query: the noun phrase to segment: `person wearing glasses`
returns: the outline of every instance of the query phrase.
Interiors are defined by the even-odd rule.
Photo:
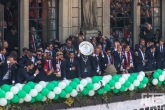
[[[47,55],[48,53],[51,57],[55,58],[56,56],[56,52],[53,48],[53,44],[49,42],[46,44],[46,48],[44,52],[46,52]]]

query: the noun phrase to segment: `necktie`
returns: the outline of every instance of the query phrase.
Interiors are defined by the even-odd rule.
[[[111,57],[109,56],[108,55],[109,59],[109,64],[111,64]]]
[[[144,58],[145,60],[145,53],[143,53]]]

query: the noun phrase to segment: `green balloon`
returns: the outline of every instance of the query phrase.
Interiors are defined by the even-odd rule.
[[[47,88],[43,88],[41,92],[41,93],[43,96],[47,96],[49,94],[49,90]]]
[[[72,83],[71,81],[69,85],[74,89],[77,87],[77,83],[74,81],[72,81]]]
[[[7,100],[7,103],[8,105],[11,104],[11,100]]]
[[[13,103],[18,103],[19,101],[19,97],[16,95],[15,94],[12,100]]]
[[[4,98],[5,96],[5,91],[4,90],[0,90],[0,98]]]
[[[104,94],[104,88],[103,90],[102,88],[98,90],[97,93],[100,95]]]
[[[66,86],[65,91],[67,93],[71,93],[72,91],[73,90],[71,86]]]
[[[96,76],[95,75],[92,79],[92,83],[98,83],[100,79]]]
[[[18,97],[20,98],[24,98],[26,96],[26,92],[22,90],[21,89],[18,93]]]
[[[88,95],[88,91],[89,93],[88,89],[84,88],[82,92],[83,95]]]
[[[121,75],[119,74],[117,74],[118,78],[121,78]]]
[[[5,91],[6,92],[10,91],[10,87],[11,88],[9,85],[5,84],[3,85],[2,85],[1,89]]]
[[[125,90],[126,89],[124,85],[122,85],[120,89],[121,92],[124,92]]]
[[[59,97],[60,96],[56,94],[54,99],[52,100],[57,100]]]
[[[109,83],[109,84],[112,88],[115,84],[115,81],[114,80],[110,80]]]
[[[146,77],[144,77],[142,81],[144,83],[142,84],[147,84],[148,82],[148,78]]]
[[[96,76],[100,79],[98,80],[102,80],[102,76]]]
[[[43,97],[44,96],[40,93],[39,92],[37,96],[36,97],[37,102],[38,101],[42,101]]]
[[[137,79],[138,74],[137,73],[133,73],[130,75],[134,77],[134,79]]]
[[[78,78],[74,78],[73,81],[74,81],[78,84],[80,84],[80,79]]]
[[[32,90],[34,88],[35,84],[35,83],[30,81],[30,82],[27,83],[27,86],[28,84],[31,88]]]
[[[110,92],[111,87],[110,89],[110,85],[106,84],[104,87],[104,90],[108,92],[109,90]]]
[[[158,75],[161,75],[163,71],[164,70],[158,69],[155,71],[160,74]]]
[[[130,87],[131,84],[130,81],[126,80],[128,81],[125,81],[124,86],[126,87]]]
[[[165,84],[165,81],[162,83]]]
[[[158,86],[161,86],[162,84],[162,82],[158,80]]]
[[[54,84],[50,83],[49,82],[46,86],[46,88],[50,91],[52,91],[54,88]]]
[[[115,75],[111,78],[116,82],[118,82],[119,78],[119,76],[117,75]]]
[[[114,90],[113,88],[113,93],[118,93],[119,91],[119,90],[115,88]]]
[[[24,85],[22,89],[27,93],[29,93],[31,89],[31,86],[27,85]]]
[[[140,84],[138,87],[140,89],[142,89],[144,85],[141,81]]]
[[[94,87],[95,86],[91,83],[88,83],[86,87],[88,90],[92,90]]]
[[[66,94],[66,93],[63,89],[59,96],[62,98],[65,98]]]
[[[52,81],[51,83],[55,86],[53,87],[57,87],[59,82],[57,81]]]
[[[137,90],[137,88],[138,87],[134,86],[134,90]]]
[[[131,76],[127,79],[132,83],[133,83],[135,79],[133,78],[135,77]]]
[[[159,77],[159,73],[158,72],[154,72],[153,76],[155,79]]]
[[[33,96],[30,102],[30,103],[34,103],[35,102],[35,98]]]

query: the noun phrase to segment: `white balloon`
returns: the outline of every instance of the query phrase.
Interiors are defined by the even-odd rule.
[[[134,85],[132,83],[131,86],[129,88],[130,91],[133,91],[134,89]]]
[[[29,94],[26,94],[25,99],[24,97],[25,102],[30,102],[32,98]]]
[[[93,88],[95,91],[99,89],[101,86],[100,84],[96,83],[94,84],[94,88]]]
[[[120,82],[116,82],[115,84],[115,88],[118,89],[122,88],[121,87],[121,83]]]
[[[109,77],[107,76],[103,76],[102,80],[104,80],[106,84],[109,82]]]
[[[55,97],[54,91],[53,93],[51,90],[47,96],[49,99],[54,99]]]
[[[142,81],[144,77],[145,76],[139,75],[137,76],[137,80]]]
[[[112,78],[112,76],[110,75],[107,75],[109,78],[110,81]]]
[[[105,86],[105,81],[104,80],[100,80],[99,83],[99,85],[102,86],[100,87]]]
[[[70,96],[69,92],[68,95],[67,93],[65,98],[69,98]]]
[[[142,71],[138,73],[140,74],[138,75],[143,75],[141,76],[145,77],[145,73]]]
[[[24,101],[24,99],[20,98],[19,101],[19,102],[21,105]]]
[[[67,86],[66,85],[64,82],[61,82],[58,84],[58,88],[59,86],[62,90],[63,89]]]
[[[90,90],[88,93],[89,96],[94,96],[95,92],[94,90]]]
[[[20,90],[22,90],[23,84],[18,83],[14,85],[16,86],[14,87],[16,87]]]
[[[8,100],[11,100],[13,97],[14,96],[12,92],[6,92],[5,98]]]
[[[7,104],[7,100],[4,98],[0,98],[0,106],[6,106]]]
[[[127,74],[123,74],[122,77],[123,78],[126,80],[128,79],[128,75]]]
[[[18,87],[14,86],[13,87],[12,86],[10,90],[13,94],[17,94],[19,91]]]
[[[133,83],[133,85],[137,87],[138,86],[140,85],[140,81],[139,80],[135,80]]]
[[[67,87],[69,84],[69,80],[66,79],[61,82],[64,82],[66,85]]]
[[[164,81],[165,79],[165,77],[162,75],[160,75],[159,78],[160,81]]]
[[[86,78],[86,79],[88,83],[91,83],[92,81],[93,80],[89,77]]]
[[[37,90],[33,89],[31,89],[31,92],[30,90],[29,94],[31,97],[36,97],[38,94]]]
[[[34,88],[35,90],[36,88],[37,92],[41,92],[42,88],[42,85],[38,84],[36,84]]]
[[[162,74],[165,78],[165,71],[163,71]]]
[[[87,84],[88,83],[86,79],[82,79],[80,82],[81,86],[82,84],[84,88]]]
[[[144,88],[148,85],[144,84],[143,87]]]
[[[153,79],[152,81],[153,85],[157,85],[158,83],[158,79]]]
[[[42,100],[43,102],[47,100],[47,97],[45,95]]]
[[[77,84],[76,90],[82,92],[84,88],[83,85],[79,84],[78,86]]]
[[[126,74],[128,78],[130,75],[128,72],[127,74]]]
[[[127,88],[124,90],[127,91],[129,89]]]
[[[44,89],[46,86],[46,82],[45,81],[41,81],[37,84],[40,84]]]
[[[71,96],[74,97],[76,97],[78,93],[77,92],[74,88],[72,92],[71,91]]]
[[[119,80],[120,83],[123,84],[125,83],[125,80],[122,76]]]
[[[60,87],[55,87],[53,91],[55,94],[60,94],[61,92],[62,91]]]

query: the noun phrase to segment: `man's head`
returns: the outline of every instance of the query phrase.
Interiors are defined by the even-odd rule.
[[[16,26],[12,26],[11,31],[14,36],[17,32],[17,27]]]
[[[92,43],[97,43],[96,37],[94,35],[92,38]]]
[[[100,51],[101,53],[102,51],[102,45],[100,44],[98,44],[97,47]]]
[[[37,50],[36,53],[36,55],[38,59],[42,57],[42,51],[41,50]]]
[[[7,50],[8,46],[8,43],[5,39],[4,41],[4,46]]]
[[[49,50],[53,50],[53,44],[49,42],[46,44],[46,48]]]
[[[111,49],[110,48],[106,48],[105,50],[107,55],[110,56],[111,54]]]
[[[144,46],[143,45],[141,49],[144,54],[146,51],[146,47]]]
[[[35,27],[31,27],[31,35],[36,35],[36,31]]]
[[[78,38],[78,43],[84,42],[83,41],[83,39],[80,35]]]
[[[63,53],[61,52],[57,52],[56,55],[57,58],[62,59],[63,57]]]
[[[151,30],[151,24],[147,24],[147,30]]]
[[[7,59],[8,62],[7,63],[13,64],[15,62],[14,57],[10,56],[8,56]]]
[[[125,46],[124,44],[124,49],[126,52],[130,51],[130,46],[126,44]]]
[[[122,51],[122,46],[118,45],[117,47],[117,51],[120,52]]]
[[[74,59],[75,55],[76,54],[72,51],[69,52],[69,57],[72,59]]]
[[[33,54],[31,50],[29,48],[27,51],[27,56],[28,58],[32,58]]]
[[[141,46],[145,46],[145,40],[144,39],[140,39],[140,44]]]
[[[99,55],[100,51],[100,50],[97,46],[95,49],[95,54]]]
[[[3,55],[6,53],[6,49],[4,47],[0,46],[0,54],[4,54]]]
[[[164,45],[164,39],[162,37],[159,41],[159,45],[161,46]]]
[[[27,50],[29,49],[25,47],[22,49],[23,55],[27,55]]]
[[[25,63],[25,65],[28,70],[32,70],[34,66],[33,62],[29,60],[28,59]]]
[[[14,58],[16,60],[18,56],[17,52],[16,51],[12,51],[10,54],[10,56]]]
[[[72,41],[69,39],[67,39],[66,42],[67,47],[71,47],[72,45]]]
[[[152,52],[155,52],[156,48],[153,44],[150,48]]]

